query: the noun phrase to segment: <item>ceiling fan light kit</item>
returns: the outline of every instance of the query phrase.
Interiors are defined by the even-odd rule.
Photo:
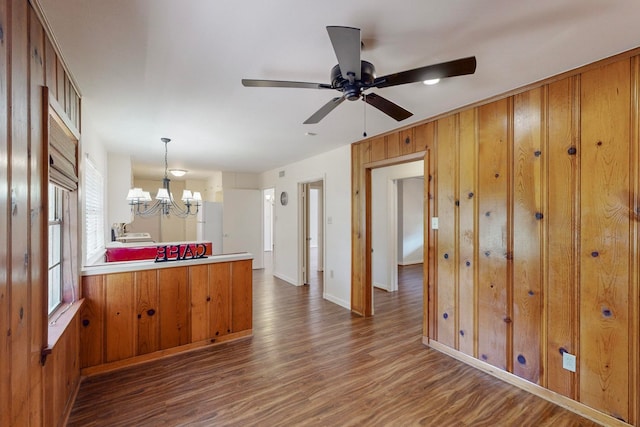
[[[474,56],[404,71],[380,77],[375,77],[375,68],[373,64],[361,59],[361,50],[362,46],[360,29],[351,27],[333,26],[328,26],[327,31],[339,63],[331,69],[330,76],[331,84],[304,82],[271,80],[242,79],[242,84],[246,87],[273,87],[319,89],[332,89],[341,92],[342,96],[333,98],[307,119],[303,124],[316,124],[325,117],[345,100],[355,101],[360,99],[398,121],[402,121],[414,115],[407,110],[375,93],[365,93],[368,89],[394,86],[422,81],[426,84],[434,84],[445,78],[470,74],[474,74],[476,67],[476,60]]]

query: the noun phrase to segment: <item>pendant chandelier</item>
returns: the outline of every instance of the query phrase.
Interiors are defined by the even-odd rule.
[[[184,207],[177,204],[170,189],[170,181],[168,174],[167,145],[170,140],[169,138],[160,138],[165,145],[164,170],[163,186],[158,189],[155,199],[155,203],[151,204],[152,200],[150,193],[139,188],[130,188],[127,195],[127,201],[131,207],[131,211],[137,216],[146,217],[157,215],[163,215],[167,216],[172,215],[182,218],[197,214],[202,203],[201,192],[192,192],[188,189],[183,190],[182,199]]]

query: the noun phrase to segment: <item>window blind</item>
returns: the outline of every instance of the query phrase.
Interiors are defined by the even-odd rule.
[[[86,247],[86,259],[91,260],[98,256],[104,249],[104,194],[103,177],[90,160],[86,158],[86,167],[84,192],[85,202],[85,225]]]

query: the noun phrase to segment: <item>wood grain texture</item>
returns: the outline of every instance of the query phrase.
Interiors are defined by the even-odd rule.
[[[158,312],[159,306],[159,292],[157,278],[157,272],[153,270],[139,271],[134,273],[135,295],[135,308],[137,321],[136,348],[135,354],[138,355],[150,353],[160,349],[160,325]]]
[[[231,275],[231,265],[227,263],[217,263],[209,265],[209,274],[210,282],[209,293],[211,300],[209,306],[209,333],[208,337],[217,338],[225,335],[231,332],[231,294],[232,290]]]
[[[11,366],[11,393],[16,396],[12,400],[10,425],[28,425],[30,417],[29,408],[31,400],[29,387],[31,374],[30,359],[30,322],[36,319],[39,314],[32,312],[29,276],[29,233],[30,215],[29,192],[29,112],[28,33],[28,4],[24,2],[12,2],[10,9],[12,23],[8,37],[10,43],[9,66],[11,75],[10,94],[8,101],[10,105],[9,118],[11,124],[9,165],[11,189],[14,196],[15,207],[11,209],[10,222],[10,300]]]
[[[459,231],[457,236],[459,251],[457,263],[459,279],[458,306],[458,349],[465,354],[472,356],[477,356],[475,349],[476,337],[475,333],[476,317],[476,269],[477,257],[476,242],[477,190],[476,186],[477,158],[476,109],[471,109],[460,113],[459,118],[459,186],[458,196],[459,204]]]
[[[416,143],[414,133],[414,127],[410,127],[412,128],[405,129],[399,132],[399,141],[401,148],[401,155],[405,155],[410,154],[416,152]]]
[[[187,267],[176,267],[158,270],[159,296],[160,336],[160,349],[165,349],[190,343],[189,332],[190,334],[189,325],[188,271]]]
[[[295,426],[328,426],[451,425],[592,426],[596,424],[424,346],[420,342],[422,318],[422,265],[399,268],[399,292],[393,294],[377,290],[375,296],[376,317],[353,316],[349,311],[322,299],[322,287],[314,280],[310,286],[293,287],[259,270],[254,272],[254,336],[249,339],[224,344],[106,374],[85,378],[68,423],[68,427],[185,425],[194,426],[229,425],[258,426],[282,425]]]
[[[478,243],[479,247],[478,272],[478,355],[482,360],[502,369],[507,370],[507,324],[511,321],[507,304],[508,283],[507,277],[508,239],[507,185],[508,175],[508,100],[502,100],[478,108],[478,124],[479,162],[482,166],[478,176],[479,211],[478,216]]]
[[[548,136],[548,147],[543,158],[546,163],[546,177],[550,191],[546,192],[547,202],[547,211],[545,217],[547,228],[545,252],[547,265],[545,290],[546,342],[547,349],[545,354],[547,370],[546,380],[548,389],[572,398],[576,399],[576,375],[570,371],[563,369],[562,355],[565,351],[576,355],[577,347],[576,336],[578,321],[577,296],[578,277],[577,272],[577,242],[578,236],[577,217],[579,210],[579,157],[576,152],[580,152],[579,125],[574,118],[573,112],[579,99],[575,89],[579,82],[579,78],[567,78],[549,85],[547,98]]]
[[[630,156],[629,145],[630,111],[630,61],[621,61],[583,74],[581,78],[581,169],[590,172],[581,174],[581,188],[587,190],[581,192],[581,231],[580,275],[583,280],[580,289],[580,401],[624,420],[629,420],[629,282],[630,276],[629,255],[630,247],[629,186]]]
[[[8,198],[3,196],[0,200],[0,331],[6,331],[10,329],[11,315],[11,307],[10,292],[11,288],[10,275],[9,202]],[[9,425],[10,421],[12,404],[11,381],[11,339],[7,333],[0,333],[0,394],[0,407],[6,408],[0,412],[0,425]],[[9,158],[11,150],[11,146],[8,136],[8,107],[7,102],[0,102],[0,182],[3,187],[1,191],[6,194],[10,194]],[[4,100],[8,99],[6,82],[8,78],[7,68],[8,44],[5,39],[9,34],[3,33],[0,45],[0,99]],[[9,21],[7,14],[7,1],[0,1],[0,28],[6,29]]]
[[[210,336],[210,321],[209,316],[211,301],[211,295],[209,281],[209,265],[190,266],[189,271],[190,307],[191,319],[191,342],[203,340]]]
[[[235,262],[230,266],[231,270],[231,328],[232,332],[237,332],[252,329],[252,286],[246,286],[252,283],[252,261],[248,260]]]
[[[31,378],[30,379],[30,423],[34,426],[43,424],[44,413],[43,398],[43,370],[40,363],[42,349],[47,345],[47,319],[37,314],[45,312],[48,302],[48,214],[47,194],[48,190],[48,160],[43,157],[46,153],[43,142],[43,116],[42,87],[45,81],[44,74],[44,31],[33,9],[29,7],[29,50],[30,94],[29,176],[30,220],[29,241],[31,265],[29,281],[31,285],[30,290],[31,295],[30,299],[32,314],[30,336],[30,353],[29,357]],[[70,352],[70,360],[77,361],[77,356]]]
[[[385,137],[377,137],[379,138],[374,138],[370,141],[371,145],[371,161],[373,162],[386,159],[387,157],[386,148]]]
[[[513,346],[512,357],[513,373],[534,383],[539,383],[541,371],[542,295],[542,226],[545,216],[542,206],[542,179],[541,175],[542,159],[542,132],[545,122],[542,110],[543,91],[539,88],[514,96],[513,163],[513,302]]]
[[[456,349],[457,335],[457,241],[457,183],[457,116],[451,116],[437,121],[437,158],[435,178],[435,185],[437,189],[435,215],[438,219],[439,224],[436,234],[436,275],[437,312],[435,318],[437,326],[437,341]]]
[[[80,367],[83,368],[104,363],[105,322],[104,318],[105,312],[105,296],[104,275],[91,276],[83,277],[82,282],[82,294],[85,300],[80,313]]]
[[[134,286],[133,273],[118,273],[106,275],[105,282],[105,361],[109,362],[135,356],[135,329]]]

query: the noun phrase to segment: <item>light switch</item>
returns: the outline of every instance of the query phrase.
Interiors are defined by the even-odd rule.
[[[438,217],[432,217],[431,222],[431,227],[433,230],[437,230],[438,228],[439,221]]]

